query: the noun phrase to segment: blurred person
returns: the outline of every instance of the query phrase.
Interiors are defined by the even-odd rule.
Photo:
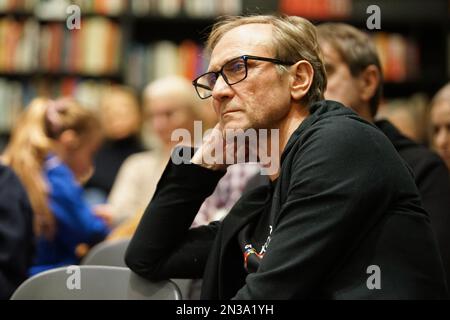
[[[96,216],[84,199],[81,184],[89,178],[93,170],[92,159],[101,142],[102,137],[98,119],[93,113],[85,109],[69,98],[62,98],[55,101],[36,97],[24,111],[12,133],[11,139],[5,151],[4,160],[17,174],[27,190],[34,213],[34,229],[37,239],[37,252],[30,271],[31,275],[56,267],[79,263],[76,247],[82,243],[93,245],[104,239],[109,232],[109,228],[103,219]]]
[[[192,98],[192,93],[186,90],[186,85],[190,89],[189,81],[173,76],[157,80],[146,87],[143,94],[144,116],[147,125],[148,134],[154,136],[155,143],[152,150],[131,155],[124,162],[120,169],[108,199],[108,203],[113,213],[113,221],[117,224],[143,211],[149,199],[153,194],[157,183],[170,155],[170,151],[176,142],[171,140],[172,132],[178,128],[184,128],[193,133],[193,120],[199,120],[195,107],[195,102]]]
[[[8,167],[0,163],[0,300],[8,299],[19,285],[27,279],[28,275],[28,270],[31,265],[34,252],[33,213],[26,191],[16,174]]]
[[[387,120],[374,121],[382,94],[382,71],[379,59],[374,44],[366,34],[350,25],[339,23],[324,23],[317,27],[320,45],[323,53],[328,80],[324,98],[341,102],[352,109],[366,120],[376,125],[390,140],[400,155],[413,171],[416,184],[419,190],[423,206],[430,218],[432,227],[437,238],[447,277],[448,286],[450,287],[450,182],[446,173],[446,168],[441,158],[430,150],[406,137]]]
[[[202,108],[211,107],[199,103],[192,88],[191,82],[182,77],[170,76],[153,81],[145,89],[143,95],[145,117],[151,130],[151,134],[158,138],[159,143],[155,145],[153,150],[132,155],[125,161],[120,170],[108,200],[109,208],[113,213],[113,219],[115,224],[128,220],[111,233],[110,238],[132,236],[146,206],[156,190],[156,186],[169,159],[172,150],[179,141],[172,139],[172,133],[178,129],[186,129],[194,138],[194,121],[201,121],[203,131],[209,128],[211,121],[211,116],[208,111],[204,112]],[[198,225],[205,224],[222,217],[234,204],[240,196],[248,179],[257,173],[257,166],[243,164],[230,167],[229,171],[218,185],[216,190],[203,204],[193,224]]]
[[[383,111],[379,112],[377,116],[377,120],[384,119],[388,121],[397,128],[400,133],[411,140],[419,143],[419,137],[417,131],[417,127],[412,114],[410,110],[408,110],[409,106],[405,104],[403,107],[393,106],[389,106],[384,107]]]
[[[338,102],[322,100],[327,82],[314,27],[308,20],[297,17],[257,16],[243,17],[224,17],[214,25],[207,43],[210,59],[207,71],[192,82],[200,98],[210,100],[220,120],[213,135],[206,137],[199,150],[181,146],[175,148],[162,176],[126,252],[125,261],[132,270],[142,276],[154,280],[170,278],[203,278],[201,299],[375,299],[448,298],[438,249],[411,173],[390,142],[378,129]],[[231,163],[209,152],[222,148],[235,150],[233,160],[247,160],[252,148],[237,149],[226,133],[251,129],[270,133],[270,145],[264,145],[265,137],[257,136],[257,156],[274,155],[270,159],[276,166],[269,172],[270,184],[245,192],[224,219],[191,229],[191,224],[205,198],[211,194]],[[373,263],[381,268],[382,286],[377,290],[369,289],[367,269]]]
[[[431,128],[431,144],[436,151],[444,160],[447,166],[448,170],[450,170],[450,83],[449,83],[442,88],[441,88],[431,101],[431,110],[430,114]]]
[[[136,153],[144,151],[144,147],[140,140],[141,118],[141,114],[140,105],[135,93],[131,88],[125,86],[113,85],[103,93],[100,103],[100,114],[101,126],[103,130],[105,139],[95,157],[94,163],[95,167],[95,171],[93,175],[86,185],[88,199],[92,204],[103,203],[109,195],[115,179],[120,167],[125,159],[129,156]]]
[[[393,99],[381,105],[374,120],[379,120],[386,119],[398,129],[403,135],[419,144],[426,145],[428,140],[427,131],[428,124],[426,110],[426,106],[427,102],[425,97],[420,94],[415,94],[409,98],[403,99]]]

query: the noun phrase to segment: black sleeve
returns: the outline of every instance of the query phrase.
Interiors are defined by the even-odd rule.
[[[214,222],[207,226],[189,229],[202,203],[214,190],[218,182],[225,173],[221,171],[214,171],[189,163],[175,164],[170,160],[159,182],[155,193],[143,216],[126,252],[125,260],[130,269],[144,277],[155,280],[169,278],[197,278],[202,277],[206,262],[218,228],[219,222]],[[178,147],[173,151],[183,153],[185,157],[193,152],[192,148]]]
[[[432,227],[438,242],[447,278],[448,285],[450,288],[450,179],[447,167],[437,155],[422,165],[419,172],[422,172],[418,178],[418,185],[422,199],[423,205],[430,217]]]
[[[378,144],[379,139],[373,131],[357,130],[348,123],[341,123],[341,130],[331,124],[311,133],[296,153],[292,165],[291,178],[286,200],[280,209],[279,219],[275,223],[266,252],[257,271],[248,275],[246,279],[246,285],[239,290],[233,299],[273,299],[275,289],[277,299],[302,299],[307,298],[315,293],[318,285],[327,279],[335,269],[355,247],[371,224],[386,208],[389,202],[389,183],[383,182],[390,177],[385,168],[390,165],[386,158],[380,159],[379,155],[384,153],[384,147]],[[391,145],[390,153],[395,153]]]
[[[33,214],[25,191],[15,174],[8,168],[0,165],[0,299],[7,299],[13,292],[27,277],[27,273],[30,266],[33,253],[33,233],[32,224]]]

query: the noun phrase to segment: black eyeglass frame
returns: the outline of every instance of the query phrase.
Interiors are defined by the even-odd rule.
[[[226,83],[231,86],[240,82],[246,79],[248,74],[248,66],[247,61],[250,60],[265,61],[281,65],[292,65],[296,62],[288,62],[273,58],[262,57],[258,56],[247,55],[243,55],[231,59],[224,64],[219,71],[212,71],[202,74],[193,80],[192,83],[195,88],[198,95],[201,99],[206,99],[212,96],[212,92],[213,88],[206,87],[206,86],[198,83],[198,80],[206,75],[211,74],[215,74],[216,82],[221,74]],[[225,66],[229,63],[240,58],[244,61],[245,71],[245,76],[241,79],[235,82],[230,83],[227,77],[223,71]],[[200,87],[211,92],[208,96],[204,97],[198,92],[198,87]]]

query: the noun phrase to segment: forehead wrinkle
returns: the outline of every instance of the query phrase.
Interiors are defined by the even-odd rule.
[[[213,56],[215,61],[211,60],[207,71],[220,70],[223,64],[233,59],[242,55],[259,55],[256,53],[251,51],[255,48],[260,49],[256,51],[265,51],[264,55],[273,55],[274,50],[272,37],[273,31],[273,26],[268,24],[256,24],[249,24],[236,27],[226,32],[218,42],[212,52],[211,59]],[[263,27],[264,29],[254,33],[255,26]],[[268,26],[270,29],[270,33],[265,32]],[[224,48],[220,48],[225,45],[224,43],[228,44]],[[264,48],[266,50],[261,50],[260,48]]]

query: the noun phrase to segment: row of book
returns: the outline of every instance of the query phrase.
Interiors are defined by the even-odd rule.
[[[392,82],[399,82],[415,80],[419,77],[421,71],[420,64],[420,52],[418,44],[414,39],[406,37],[400,34],[396,33],[377,32],[372,35],[374,41],[381,61],[385,81]]]
[[[334,19],[351,17],[352,9],[352,0],[281,0],[279,2],[279,11],[286,14],[301,16],[310,19],[314,19],[321,20],[333,18]]]
[[[159,15],[165,17],[171,17],[181,15],[192,17],[214,17],[218,15],[233,14],[241,14],[244,0],[229,0],[225,1],[221,0],[69,0],[48,0],[44,1],[38,0],[0,0],[0,13],[23,12],[33,14],[42,19],[64,19],[67,15],[67,8],[71,5],[77,5],[80,9],[82,14],[84,13],[112,16],[118,16],[127,12],[128,6],[128,1],[131,1],[131,13],[137,16]]]
[[[22,86],[20,82],[15,81],[11,81],[4,79],[0,78],[0,133],[4,133],[9,132],[17,118],[19,113],[22,108],[23,95]]]
[[[111,83],[109,81],[97,80],[87,80],[79,78],[71,77],[64,78],[57,81],[42,78],[19,82],[0,77],[0,133],[4,133],[11,130],[21,110],[34,98],[39,96],[53,98],[64,96],[71,96],[75,98],[86,107],[92,110],[98,110],[101,96]]]
[[[20,21],[7,17],[0,19],[0,62],[0,73],[24,73],[41,72],[76,73],[90,75],[111,75],[119,72],[122,52],[122,36],[120,26],[115,22],[103,17],[95,17],[82,20],[80,29],[68,30],[64,23],[53,22],[46,24],[40,24],[34,19],[28,19]]]
[[[203,48],[199,45],[191,41],[187,40],[178,45],[172,42],[166,41],[157,42],[147,46],[142,45],[134,47],[129,53],[126,74],[126,80],[128,84],[141,89],[148,83],[154,79],[171,74],[178,74],[193,80],[199,74],[205,71],[207,67],[203,52]],[[420,65],[420,57],[418,44],[415,40],[396,33],[377,32],[372,35],[380,57],[385,81],[390,82],[400,82],[417,80],[421,72]]]
[[[125,79],[128,84],[136,88],[141,89],[147,84],[153,80],[168,75],[180,75],[192,80],[198,75],[206,70],[207,67],[203,52],[203,47],[190,40],[186,40],[179,44],[168,41],[161,41],[148,45],[136,45],[129,51]]]
[[[215,17],[219,15],[237,15],[242,13],[243,8],[242,0],[186,0],[182,1],[178,0],[150,0],[146,1],[138,0],[131,0],[131,11],[134,16],[155,16],[172,17],[177,16],[200,17]]]
[[[127,8],[127,0],[48,0],[44,1],[40,0],[0,0],[0,13],[13,13],[17,12],[33,14],[43,19],[49,18],[52,19],[64,19],[67,15],[68,6],[75,5],[80,8],[82,14],[95,14],[113,16],[117,16],[126,12]]]
[[[0,13],[17,12],[32,12],[38,2],[37,0],[0,0]]]

